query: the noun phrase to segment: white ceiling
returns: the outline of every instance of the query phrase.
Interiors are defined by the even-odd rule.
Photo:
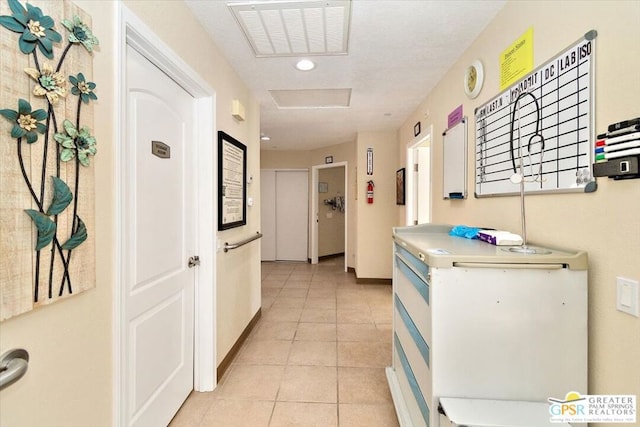
[[[257,57],[228,5],[232,3],[259,3],[239,0],[185,0],[232,66],[260,103],[261,115],[261,132],[272,139],[262,143],[262,149],[293,150],[308,150],[331,145],[355,141],[357,132],[397,130],[504,5],[505,0],[351,0],[348,54],[303,56],[313,60],[317,66],[313,71],[302,72],[295,69],[295,63],[302,57],[289,53],[283,56]],[[349,107],[328,108],[316,100],[323,89],[349,91]],[[310,94],[309,103],[315,103],[318,108],[279,108],[271,92],[281,95],[291,93],[300,106],[300,96]],[[325,0],[327,4],[345,2]],[[272,4],[287,2],[271,0]],[[461,77],[461,85],[459,97],[463,94]]]

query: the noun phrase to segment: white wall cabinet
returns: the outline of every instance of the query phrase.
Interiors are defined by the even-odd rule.
[[[587,256],[585,252],[553,249],[547,255],[522,255],[480,241],[448,236],[449,226],[426,224],[413,227],[395,228],[394,233],[394,250],[393,294],[394,302],[392,367],[387,368],[387,376],[401,426],[440,426],[439,398],[467,398],[504,401],[546,402],[549,397],[563,398],[569,390],[587,394]]]

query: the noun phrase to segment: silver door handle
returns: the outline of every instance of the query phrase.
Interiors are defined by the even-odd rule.
[[[25,374],[28,368],[29,355],[27,351],[23,349],[15,349],[5,352],[0,358],[0,390],[4,389],[18,380]]]
[[[188,267],[191,268],[195,267],[200,265],[200,261],[199,256],[193,256],[188,259]]]

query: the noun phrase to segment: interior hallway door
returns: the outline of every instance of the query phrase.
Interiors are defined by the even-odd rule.
[[[261,217],[263,237],[262,242],[262,261],[308,261],[308,210],[309,198],[307,170],[261,170]]]
[[[124,395],[122,399],[126,414],[126,426],[166,426],[193,389],[194,310],[194,268],[190,268],[188,258],[194,255],[197,207],[192,185],[195,179],[194,152],[195,101],[192,96],[135,50],[127,47],[127,136],[125,163],[127,189],[123,223],[128,235],[123,250],[126,256],[125,275],[123,286],[123,308],[126,322],[123,346]]]
[[[420,224],[429,223],[431,220],[431,193],[430,146],[426,147],[420,147],[416,149],[418,163],[416,199],[417,211],[417,223]]]

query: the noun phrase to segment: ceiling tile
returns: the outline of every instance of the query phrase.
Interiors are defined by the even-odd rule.
[[[291,56],[298,55],[336,55],[348,53],[348,41],[351,5],[351,0],[328,0],[322,1],[309,0],[286,2],[263,1],[232,3],[228,5],[257,57]]]
[[[351,89],[306,89],[304,90],[270,90],[269,92],[278,108],[283,109],[301,109],[324,108],[345,108],[350,106],[351,93]]]

